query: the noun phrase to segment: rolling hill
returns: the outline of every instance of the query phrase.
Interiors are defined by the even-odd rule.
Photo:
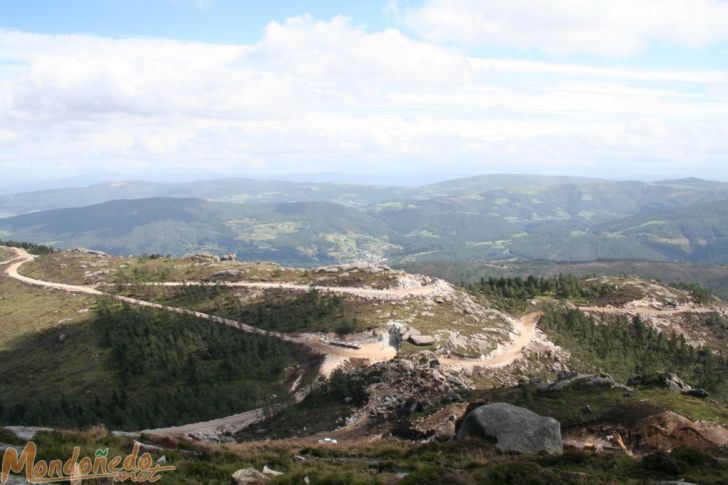
[[[410,193],[408,189],[396,187],[326,183],[313,183],[237,178],[207,180],[185,183],[166,184],[135,181],[101,183],[85,187],[75,187],[5,195],[0,196],[0,216],[10,216],[46,210],[93,205],[115,200],[164,197],[183,198],[198,198],[212,201],[246,203],[323,202],[327,201],[349,206],[362,206]]]
[[[717,263],[728,262],[727,216],[728,187],[726,183],[692,179],[673,180],[653,183],[544,176],[493,175],[453,180],[414,189],[229,179],[188,184],[125,184],[106,193],[98,187],[80,191],[79,202],[125,194],[130,198],[77,207],[33,212],[0,220],[0,238],[25,240],[62,247],[86,246],[114,253],[166,253],[178,255],[201,250],[219,253],[234,251],[243,259],[267,259],[289,264],[306,265],[357,259],[387,259],[397,262],[524,260],[588,261],[599,259],[620,259]],[[35,207],[65,203],[72,195],[61,190],[36,193]],[[19,194],[15,200],[30,204],[34,194]],[[144,197],[163,190],[165,197]]]
[[[59,209],[28,214],[2,220],[0,231],[7,236],[38,241],[42,240],[60,248],[83,246],[118,254],[142,253],[183,254],[198,251],[235,252],[243,259],[268,259],[281,262],[324,263],[347,258],[363,258],[367,251],[377,251],[386,246],[391,232],[387,226],[360,211],[332,203],[320,202],[281,204],[240,204],[213,202],[195,199],[152,198],[148,199],[121,200],[80,208]]]

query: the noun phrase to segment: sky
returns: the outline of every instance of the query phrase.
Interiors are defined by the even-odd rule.
[[[383,1],[107,0],[0,0],[0,180],[77,177],[92,173],[111,179],[125,173],[141,177],[255,175],[322,173],[381,174],[547,173],[617,178],[668,178],[689,176],[728,180],[728,0],[387,0]]]

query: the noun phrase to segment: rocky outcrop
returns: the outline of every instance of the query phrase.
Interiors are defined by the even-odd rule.
[[[367,394],[367,404],[360,412],[371,416],[405,416],[427,410],[444,403],[459,401],[461,392],[472,387],[470,381],[459,375],[440,368],[440,364],[436,355],[430,351],[420,351],[407,358],[398,358],[391,361],[378,363],[368,367],[352,370],[351,380]]]
[[[595,375],[589,374],[582,374],[572,371],[563,371],[558,373],[556,382],[538,383],[538,390],[542,392],[558,392],[563,390],[568,387],[574,387],[579,389],[583,389],[595,387],[625,387],[616,382],[612,377],[606,374]]]
[[[691,389],[691,387],[675,374],[667,372],[656,373],[634,376],[628,379],[627,385],[632,386],[654,386],[663,387],[678,392],[682,392]]]
[[[560,425],[555,419],[541,416],[527,409],[507,403],[494,403],[481,406],[470,412],[466,417],[457,433],[457,439],[462,439],[468,436],[478,437],[494,444],[499,450],[507,452],[530,453],[536,453],[544,451],[550,454],[559,454],[563,453]]]
[[[349,263],[316,268],[316,273],[338,273],[350,271],[365,271],[371,273],[379,273],[387,271],[391,271],[391,268],[387,266],[368,262],[357,262],[353,263]]]
[[[709,396],[708,392],[702,389],[694,389],[675,374],[667,372],[635,376],[631,377],[626,383],[631,386],[658,387],[663,387],[673,391],[694,397],[701,398],[706,398]]]
[[[225,269],[227,270],[222,270],[215,273],[213,275],[214,278],[236,278],[240,277],[243,273],[239,270],[235,269]]]
[[[202,263],[208,263],[219,262],[221,257],[208,253],[200,252],[202,253],[196,253],[189,256],[187,258],[195,262]]]
[[[257,484],[270,481],[271,479],[270,477],[259,471],[254,468],[250,467],[251,468],[240,469],[235,472],[232,476],[232,484],[234,485]]]
[[[104,257],[110,257],[110,255],[104,252],[100,251],[92,250],[87,248],[81,247],[77,247],[69,250],[70,252],[90,255]]]
[[[458,421],[465,413],[468,406],[468,402],[455,402],[444,406],[430,414],[413,416],[409,418],[398,420],[394,433],[397,436],[408,439],[422,441],[446,441],[455,437],[456,433],[456,426]]]
[[[693,421],[683,416],[670,411],[666,411],[659,414],[648,417],[642,420],[635,425],[634,437],[639,447],[645,449],[650,449],[668,452],[679,446],[686,446],[708,452],[728,446],[728,429],[716,423],[703,421]]]

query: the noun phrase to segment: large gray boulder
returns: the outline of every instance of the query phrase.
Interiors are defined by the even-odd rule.
[[[494,403],[481,406],[468,413],[457,434],[457,439],[461,439],[467,436],[475,436],[494,443],[496,447],[502,451],[524,453],[536,453],[543,451],[552,454],[559,454],[563,452],[560,423],[553,418],[541,416],[527,409],[507,403]]]

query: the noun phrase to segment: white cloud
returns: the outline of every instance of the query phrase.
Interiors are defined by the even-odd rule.
[[[469,65],[466,57],[458,50],[442,48],[434,44],[413,40],[393,29],[368,34],[363,28],[354,26],[346,17],[336,17],[330,21],[316,21],[307,16],[287,19],[284,23],[273,22],[268,25],[261,40],[253,47],[246,57],[268,68],[275,69],[319,83],[352,83],[360,88],[366,86],[378,87],[388,84],[455,84],[467,82],[469,75]]]
[[[253,171],[367,171],[450,170],[462,172],[523,170],[628,175],[638,167],[696,167],[705,176],[728,176],[722,167],[727,153],[728,72],[721,70],[653,70],[469,57],[461,50],[411,38],[394,28],[371,33],[340,16],[324,22],[305,16],[270,23],[257,42],[244,46],[138,38],[115,39],[80,35],[43,35],[0,30],[0,79],[0,178],[32,166],[47,174],[90,171],[202,171],[210,173]]]
[[[15,141],[17,138],[17,134],[9,130],[0,130],[0,143],[5,143]]]
[[[526,49],[535,49],[555,54],[588,53],[611,57],[627,56],[637,53],[654,42],[698,48],[715,43],[728,41],[728,3],[724,0],[454,0],[428,0],[424,6],[409,10],[406,19],[407,23],[428,39],[471,45],[487,44]]]

